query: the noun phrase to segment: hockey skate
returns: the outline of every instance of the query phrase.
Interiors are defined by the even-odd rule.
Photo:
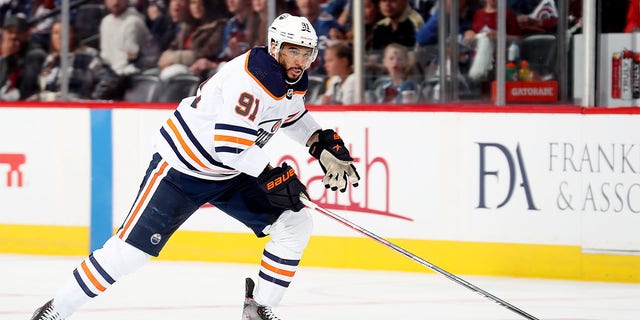
[[[246,289],[244,305],[243,309],[242,320],[281,320],[280,318],[274,315],[270,307],[258,304],[253,298],[253,291],[255,286],[254,281],[250,278],[246,278],[245,285],[245,289]]]
[[[41,307],[36,310],[31,318],[31,320],[63,320],[60,316],[57,311],[54,310],[53,305],[53,300],[50,300],[45,304]]]

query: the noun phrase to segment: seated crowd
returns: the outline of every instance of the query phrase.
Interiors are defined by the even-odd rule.
[[[0,101],[30,100],[35,102],[60,100],[62,78],[68,77],[68,98],[72,100],[176,101],[195,92],[198,83],[211,76],[226,62],[255,46],[266,45],[267,0],[127,0],[84,1],[71,9],[67,69],[63,71],[61,59],[63,26],[58,15],[52,14],[60,0],[40,0],[21,5],[0,4],[0,24],[3,28],[0,50]],[[364,0],[365,46],[365,103],[411,103],[437,101],[438,67],[439,60],[451,64],[450,57],[443,59],[437,57],[439,1],[377,0]],[[315,90],[311,104],[351,104],[355,101],[352,61],[353,30],[349,0],[276,0],[276,15],[285,12],[306,16],[312,23],[319,37],[319,55],[309,71],[310,78],[320,85],[310,86],[310,91]],[[459,35],[444,40],[458,43],[458,72],[468,92],[495,78],[496,0],[459,0]],[[555,34],[557,17],[554,1],[544,0],[511,0],[507,13],[507,38],[509,43],[521,44],[529,36],[539,34]],[[581,1],[570,1],[571,25],[580,25]],[[537,74],[539,78],[552,79],[554,74]],[[184,90],[172,90],[180,83],[185,84]],[[446,1],[446,13],[450,12],[450,1]]]

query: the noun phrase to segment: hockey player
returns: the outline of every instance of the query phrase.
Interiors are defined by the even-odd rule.
[[[153,256],[157,256],[176,229],[203,204],[210,203],[247,226],[259,237],[272,236],[264,248],[256,284],[251,278],[246,278],[246,295],[241,319],[255,320],[280,319],[271,311],[281,300],[294,275],[312,230],[312,216],[299,199],[307,196],[306,187],[299,181],[293,169],[285,163],[272,167],[265,152],[261,149],[280,127],[292,139],[309,147],[310,154],[317,158],[325,174],[323,181],[328,189],[345,191],[349,184],[357,186],[359,178],[350,155],[341,138],[331,129],[322,129],[305,108],[303,97],[307,89],[307,69],[317,56],[317,36],[307,18],[283,14],[273,21],[268,31],[269,47],[257,47],[225,64],[216,74],[201,84],[195,96],[183,99],[177,108],[160,129],[155,144],[155,151],[131,210],[118,230],[103,246],[84,259],[52,299],[34,312],[32,320],[65,319],[91,298],[103,292],[119,278],[136,270]]]

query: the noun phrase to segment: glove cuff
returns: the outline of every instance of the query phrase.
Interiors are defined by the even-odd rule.
[[[319,159],[320,157],[321,152],[324,150],[320,145],[318,142],[314,142],[309,148],[309,154],[313,156],[314,158]]]
[[[340,136],[332,129],[326,129],[317,131],[318,135],[318,141],[311,144],[309,148],[309,152],[314,158],[319,159],[321,154],[323,150],[330,150],[331,146],[338,145],[342,147],[344,146],[344,143]]]

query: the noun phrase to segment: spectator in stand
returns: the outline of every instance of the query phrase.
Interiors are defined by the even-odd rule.
[[[375,92],[378,102],[385,103],[413,103],[417,102],[419,91],[417,83],[409,78],[410,74],[408,66],[409,55],[407,47],[403,45],[395,43],[390,43],[385,49],[383,55],[382,63],[388,74],[388,78],[383,81],[375,88]]]
[[[105,6],[110,13],[103,18],[100,24],[100,48],[101,56],[105,62],[109,64],[116,73],[121,76],[128,76],[155,66],[158,56],[159,50],[144,21],[143,15],[134,8],[129,6],[129,0],[104,0]]]
[[[515,2],[521,6],[517,9],[513,9],[514,5],[510,8],[517,14],[517,19],[522,36],[525,36],[533,34],[538,34],[551,33],[554,31],[557,24],[557,9],[554,1],[547,2],[543,1],[547,7],[542,14],[539,15],[534,12],[536,9],[538,0],[521,0]]]
[[[130,7],[131,7],[142,13],[145,11],[146,5],[146,0],[129,0],[128,2]]]
[[[377,22],[381,20],[383,17],[380,13],[378,5],[379,5],[379,0],[364,0],[364,14],[363,21],[364,19],[365,42],[365,52],[370,52],[373,48],[373,30]],[[353,43],[353,36],[354,32],[353,27],[346,35],[347,40]]]
[[[355,87],[356,77],[353,73],[353,51],[351,45],[346,42],[339,42],[328,47],[324,53],[324,66],[327,74],[326,89],[324,93],[320,98],[318,104],[353,104],[355,101]]]
[[[4,25],[4,20],[9,17],[15,15],[19,15],[23,17],[28,21],[28,16],[30,11],[29,8],[31,1],[2,0],[4,1],[0,1],[0,25]]]
[[[333,16],[336,20],[342,27],[345,31],[351,28],[351,15],[350,11],[352,6],[352,0],[330,0],[321,6],[323,11]]]
[[[165,32],[165,21],[167,21],[165,13],[165,5],[163,0],[149,0],[143,10],[145,23],[148,29],[158,44],[160,43],[160,35]]]
[[[69,64],[68,68],[69,84],[69,99],[74,100],[99,99],[108,100],[118,98],[119,80],[114,71],[100,59],[98,50],[88,46],[77,45],[74,28],[70,27],[68,32],[69,42]],[[39,78],[40,91],[28,99],[30,100],[52,101],[60,100],[60,88],[62,75],[61,64],[62,32],[62,25],[61,21],[55,21],[51,28],[50,43],[51,50],[42,67]]]
[[[541,1],[542,0],[507,0],[507,6],[512,10],[518,15],[525,14],[533,12],[538,5]]]
[[[391,43],[396,43],[412,49],[416,43],[416,35],[417,31],[424,23],[422,16],[416,10],[412,9],[407,0],[379,0],[380,13],[385,17],[377,23],[373,31],[373,48],[376,50],[382,50]]]
[[[321,6],[323,11],[331,15],[335,18],[338,19],[344,12],[349,10],[351,5],[351,0],[329,0],[324,2]]]
[[[484,6],[474,13],[472,25],[471,29],[466,31],[464,37],[464,41],[475,48],[475,54],[469,72],[470,78],[475,81],[481,81],[492,80],[495,68],[493,66],[495,47],[495,42],[497,34],[497,0],[484,0]],[[506,37],[507,43],[515,42],[520,43],[520,30],[516,15],[512,10],[507,8],[506,17]]]
[[[424,21],[427,21],[433,14],[437,8],[439,4],[438,0],[415,0],[412,4],[412,6],[422,17]]]
[[[365,86],[370,93],[375,80],[380,76],[386,74],[386,70],[380,64],[380,55],[378,50],[374,50],[373,43],[373,30],[377,22],[384,18],[379,11],[379,0],[364,0],[364,14],[363,21],[364,19],[365,43],[365,59],[364,63],[365,71]],[[353,46],[354,31],[353,26],[346,36],[347,41]],[[373,99],[369,95],[365,95],[365,100],[370,103]]]
[[[227,7],[228,11],[232,13],[233,17],[227,21],[224,31],[222,45],[222,51],[218,58],[221,61],[228,61],[242,54],[257,45],[264,45],[264,43],[258,43],[261,39],[262,30],[259,30],[260,26],[260,17],[258,13],[254,11],[250,0],[226,0]]]
[[[296,6],[301,14],[299,15],[306,17],[311,23],[318,37],[318,58],[308,71],[311,74],[322,75],[325,71],[323,65],[324,50],[329,46],[334,43],[345,39],[345,32],[343,28],[336,20],[333,16],[322,10],[321,4],[321,0],[295,0]]]
[[[256,45],[262,45],[267,46],[266,40],[268,23],[268,0],[252,0],[251,5],[254,12],[258,13],[260,20],[259,19],[258,33],[256,39]],[[276,0],[276,11],[275,16],[278,16],[282,13],[284,13],[283,8],[283,1]]]
[[[416,40],[419,46],[436,45],[438,42],[439,8],[434,11],[434,12],[427,21],[427,22],[418,29],[416,36]],[[458,29],[461,35],[471,28],[473,17],[475,11],[471,3],[473,0],[459,0],[458,4],[459,6],[459,22]],[[451,0],[446,0],[446,14],[450,14]]]
[[[222,50],[222,39],[226,21],[223,16],[226,13],[216,13],[219,7],[216,2],[208,0],[189,0],[189,14],[187,20],[182,25],[180,31],[168,49],[164,51],[158,60],[158,66],[161,70],[161,78],[166,79],[178,74],[188,73],[190,72],[199,76],[206,77],[210,68],[203,70],[198,68],[199,60],[203,59],[209,61],[215,60]]]
[[[481,33],[485,33],[489,39],[495,41],[497,33],[497,0],[484,0],[484,6],[476,11],[473,16],[471,29],[465,32],[465,39],[466,39],[472,42],[477,34]],[[508,42],[520,40],[520,30],[516,14],[512,10],[507,8],[506,18],[507,26],[507,40]]]
[[[25,99],[38,91],[37,80],[38,75],[43,62],[46,56],[46,52],[39,47],[32,47],[32,43],[28,41],[29,37],[28,25],[26,19],[21,15],[10,15],[4,19],[0,48],[0,101],[13,101]]]
[[[558,19],[557,0],[516,0],[511,3],[509,7],[517,14],[517,19],[520,29],[520,34],[523,36],[534,34],[548,34],[555,33]],[[568,23],[570,28],[579,23],[582,12],[581,0],[570,0],[569,7]]]
[[[150,0],[145,10],[145,22],[156,43],[158,44],[159,50],[163,51],[168,49],[172,42],[176,37],[179,31],[181,23],[186,19],[188,7],[187,0],[169,0],[169,7],[165,12],[164,1],[160,0]]]
[[[458,45],[458,57],[459,73],[465,73],[469,69],[471,50],[464,42],[464,33],[471,28],[474,13],[476,9],[475,0],[459,0],[458,5],[458,33],[457,37],[446,37],[447,41],[455,41]],[[437,7],[434,12],[423,26],[418,31],[416,37],[417,44],[421,47],[431,47],[424,50],[434,50],[438,43],[439,33],[439,22],[440,8]],[[422,59],[417,65],[425,74],[438,74],[439,70],[436,69],[440,60],[437,55],[433,56],[426,54],[419,55]],[[451,5],[451,0],[446,0],[446,15],[450,15]],[[447,56],[450,56],[449,46],[447,46]],[[428,57],[431,59],[424,59],[424,57]]]
[[[54,17],[50,17],[40,21],[34,25],[32,27],[30,31],[30,40],[38,43],[45,51],[48,50],[49,38],[51,27],[54,21]],[[32,21],[48,14],[55,8],[55,4],[54,0],[34,0],[32,3],[30,15],[27,17],[29,21]]]
[[[268,0],[252,0],[251,2],[253,10],[258,13],[260,19],[260,23],[258,29],[258,33],[256,41],[256,45],[264,46],[268,45],[266,40],[267,34],[267,29],[269,21],[268,12]],[[288,7],[286,0],[275,0],[276,5],[275,16],[278,16],[283,13],[289,12]]]

